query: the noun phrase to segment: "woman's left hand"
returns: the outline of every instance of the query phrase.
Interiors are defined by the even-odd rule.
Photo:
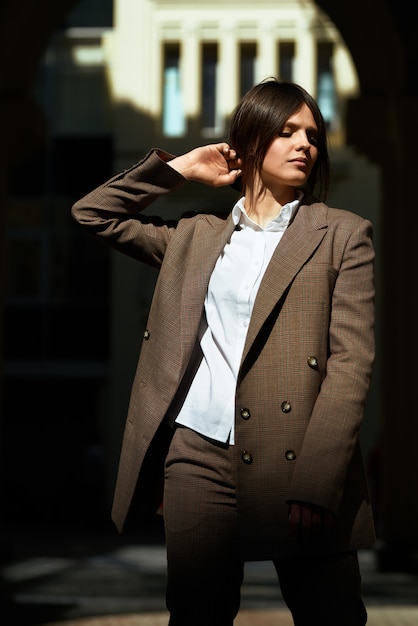
[[[290,536],[294,538],[298,538],[302,540],[314,540],[328,537],[334,524],[334,515],[330,512],[318,506],[302,502],[291,502],[289,512],[289,528]]]

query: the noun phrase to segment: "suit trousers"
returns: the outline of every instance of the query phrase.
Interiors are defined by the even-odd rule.
[[[175,430],[166,460],[163,508],[167,554],[167,577],[166,602],[170,617],[169,626],[231,626],[240,608],[241,591],[244,575],[244,566],[238,544],[236,495],[232,466],[233,451],[231,446],[215,443],[186,428],[180,427]],[[273,561],[283,598],[292,614],[295,626],[365,626],[367,615],[361,596],[361,579],[356,551],[332,555],[278,560]]]

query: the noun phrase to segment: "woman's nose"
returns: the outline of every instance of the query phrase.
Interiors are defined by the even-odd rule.
[[[297,141],[297,145],[299,149],[305,150],[309,149],[311,144],[310,144],[308,136],[304,132],[300,132],[302,133],[298,134]]]

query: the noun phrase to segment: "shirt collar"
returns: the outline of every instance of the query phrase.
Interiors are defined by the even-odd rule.
[[[284,230],[287,226],[290,220],[296,212],[300,204],[303,194],[302,190],[298,190],[296,199],[283,205],[280,213],[263,228],[251,219],[248,215],[245,209],[245,197],[240,198],[232,209],[232,218],[235,225],[236,226],[240,225],[242,229],[247,226],[261,230]]]

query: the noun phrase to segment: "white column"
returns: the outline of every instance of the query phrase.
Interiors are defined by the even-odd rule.
[[[271,28],[268,24],[263,23],[260,26],[261,33],[257,42],[258,52],[258,56],[256,66],[256,72],[255,81],[256,83],[271,76],[277,77],[278,70],[277,55],[277,39],[275,30]]]
[[[221,32],[219,44],[219,78],[217,88],[217,99],[216,108],[220,123],[223,125],[226,118],[228,118],[237,103],[238,99],[239,68],[238,47],[238,43],[236,39],[235,33],[232,29]]]
[[[155,71],[155,56],[156,36],[154,20],[155,5],[149,0],[126,0],[115,3],[114,54],[113,91],[116,99],[129,101],[146,111],[152,111],[154,100],[154,95],[152,87],[154,83],[153,78]]]
[[[311,94],[316,97],[317,71],[317,58],[316,41],[311,31],[308,28],[301,31],[299,35],[296,39],[295,52],[294,75],[294,81],[300,84]]]
[[[200,104],[200,89],[199,89],[201,78],[200,74],[201,68],[201,48],[199,40],[193,27],[188,25],[181,44],[181,79],[182,91],[184,99],[184,110],[187,117],[195,117],[199,114]]]

